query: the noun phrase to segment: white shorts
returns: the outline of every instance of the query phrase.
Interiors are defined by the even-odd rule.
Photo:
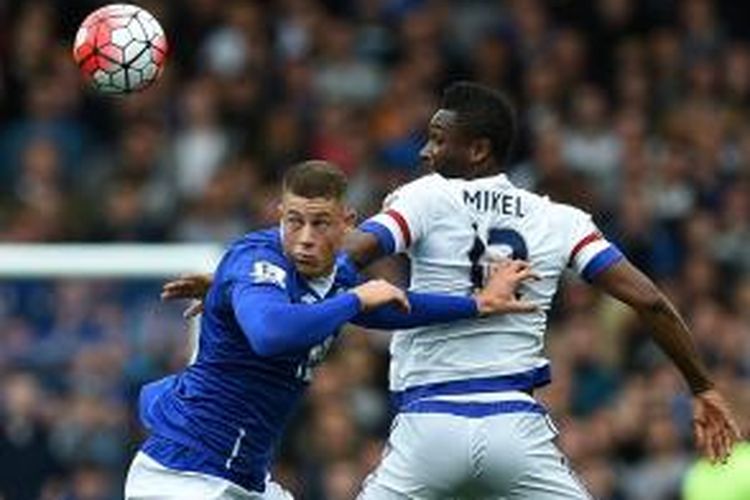
[[[125,500],[293,500],[292,495],[275,482],[267,481],[265,492],[251,492],[225,479],[195,472],[187,472],[170,469],[162,465],[143,452],[139,451],[134,458],[129,469],[125,485]]]
[[[507,413],[476,418],[439,413],[402,413],[397,416],[381,462],[377,468],[367,479],[359,496],[360,500],[434,499],[460,498],[519,500],[588,499],[592,498],[567,465],[566,460],[553,442],[557,432],[547,415],[536,413]]]

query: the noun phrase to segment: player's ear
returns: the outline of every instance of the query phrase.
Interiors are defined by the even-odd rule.
[[[487,161],[492,155],[492,149],[491,141],[487,138],[480,138],[472,140],[469,148],[470,162],[473,164],[481,164]]]
[[[348,229],[351,229],[355,227],[357,219],[357,214],[356,210],[350,207],[344,207],[344,218],[345,224]]]

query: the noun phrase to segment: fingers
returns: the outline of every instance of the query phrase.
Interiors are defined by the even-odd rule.
[[[712,464],[722,460],[725,455],[723,452],[723,440],[721,426],[711,417],[705,416],[703,419],[694,421],[693,425],[696,441],[696,445],[701,454],[705,456]]]
[[[730,411],[726,408],[720,408],[719,421],[721,452],[720,458],[725,464],[731,454],[734,446],[741,438],[741,432]]]
[[[527,262],[520,260],[514,260],[505,258],[503,259],[490,262],[489,267],[489,271],[490,275],[499,272],[517,273],[529,268],[530,266]]]
[[[720,436],[716,428],[707,422],[702,425],[704,432],[705,440],[705,444],[704,446],[706,450],[707,456],[710,462],[715,463],[720,459],[721,455]]]
[[[520,282],[530,280],[537,281],[541,280],[541,276],[536,272],[529,267],[529,268],[519,271],[516,275],[516,279]]]
[[[162,287],[162,296],[173,296],[179,294],[184,293],[192,288],[192,282],[186,279],[177,279],[165,283]]]
[[[507,313],[527,313],[536,312],[540,310],[540,305],[524,300],[512,300],[507,303]]]
[[[735,432],[735,424],[731,416],[723,412],[719,415],[719,426],[720,459],[725,464],[735,444],[739,437]]]
[[[197,316],[203,312],[204,306],[202,301],[196,301],[183,312],[183,317],[186,319],[190,319]]]
[[[169,281],[162,286],[160,297],[163,301],[176,299],[191,298],[201,298],[206,289],[206,276],[199,274],[188,274],[180,276],[176,279]]]
[[[193,295],[189,289],[183,288],[175,285],[168,287],[166,285],[162,289],[160,295],[160,299],[163,301],[186,298],[191,298]]]
[[[728,418],[731,436],[735,441],[739,441],[743,439],[742,432],[739,425],[731,415],[729,415]]]
[[[489,276],[491,277],[499,273],[505,278],[517,283],[528,280],[537,280],[541,279],[541,276],[533,270],[528,262],[520,260],[513,260],[505,259],[505,260],[493,262],[489,266]]]
[[[398,308],[407,313],[411,312],[411,307],[410,303],[406,294],[403,290],[396,288],[395,291],[393,300]]]
[[[694,421],[693,426],[696,442],[696,446],[701,453],[712,463],[726,463],[739,436],[736,432],[735,424],[732,418],[721,411],[717,411],[712,415],[706,415],[703,419]]]
[[[722,435],[720,426],[715,426],[710,432],[711,437],[710,441],[712,448],[713,462],[719,462],[724,460],[726,455],[724,452],[722,444]]]
[[[708,449],[706,445],[706,439],[705,432],[703,428],[703,421],[694,420],[693,425],[693,431],[695,439],[696,447],[702,455],[709,456]]]

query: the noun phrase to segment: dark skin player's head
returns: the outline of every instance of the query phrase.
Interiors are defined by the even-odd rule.
[[[421,159],[427,168],[449,178],[473,178],[495,174],[502,168],[508,156],[515,133],[515,122],[513,110],[507,99],[500,93],[487,87],[467,82],[458,82],[451,85],[444,91],[440,106],[431,119],[428,130],[428,140],[420,152]]]

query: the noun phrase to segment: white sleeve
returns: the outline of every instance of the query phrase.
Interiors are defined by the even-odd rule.
[[[566,254],[568,258],[568,264],[575,272],[588,281],[590,281],[596,276],[621,260],[623,256],[617,247],[606,239],[593,222],[590,215],[578,209],[572,209],[569,215],[569,231],[566,237]]]
[[[430,201],[435,195],[430,196],[428,186],[420,179],[397,189],[386,198],[383,204],[383,210],[368,221],[381,225],[389,232],[393,240],[393,253],[404,252],[417,242],[427,233],[430,216]]]

